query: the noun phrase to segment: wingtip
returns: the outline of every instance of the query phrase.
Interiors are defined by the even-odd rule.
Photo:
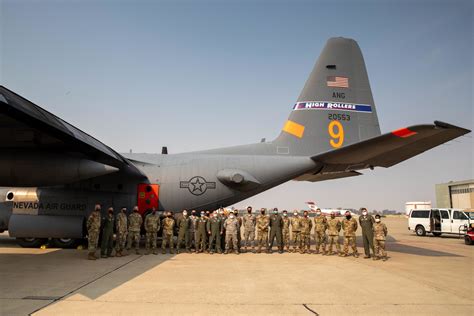
[[[448,123],[436,120],[434,123],[435,127],[439,128],[450,129],[456,129],[464,132],[462,133],[465,134],[472,132],[471,131],[471,130],[464,128]]]

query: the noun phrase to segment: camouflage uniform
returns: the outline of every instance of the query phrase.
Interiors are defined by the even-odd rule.
[[[238,216],[239,215],[234,213],[234,217],[238,220],[238,227],[237,240],[237,244],[238,250],[240,253],[241,243],[241,232],[242,222],[242,218]]]
[[[113,247],[113,243],[114,225],[115,221],[113,213],[108,213],[107,215],[102,218],[102,226],[101,224],[102,232],[101,251],[101,255],[104,259],[105,258],[112,256]]]
[[[143,221],[142,216],[137,212],[133,212],[133,213],[129,215],[128,222],[129,226],[128,233],[128,240],[127,249],[131,249],[132,245],[132,243],[135,243],[135,250],[138,255],[139,251],[140,233],[140,232]]]
[[[332,218],[328,220],[328,224],[329,242],[329,254],[334,254],[333,249],[333,244],[335,243],[338,253],[340,253],[341,249],[340,250],[339,236],[339,232],[341,229],[341,223],[339,219],[335,218]]]
[[[174,253],[174,240],[173,238],[174,234],[175,219],[171,216],[167,216],[169,217],[164,218],[162,222],[163,229],[162,234],[162,253],[166,255],[166,247],[169,243],[170,253]]]
[[[287,216],[283,216],[283,225],[282,232],[283,242],[283,246],[288,252],[290,249],[290,227],[289,229],[290,224],[290,220]]]
[[[375,247],[375,257],[378,258],[381,256],[384,260],[386,260],[387,256],[385,249],[385,242],[388,232],[387,228],[385,224],[381,222],[377,223],[374,223],[373,226],[374,241]]]
[[[296,252],[298,247],[300,246],[301,238],[300,217],[298,216],[294,216],[290,219],[292,234],[293,252]]]
[[[312,226],[312,222],[310,218],[308,217],[302,217],[304,218],[300,218],[299,225],[300,223],[301,233],[300,231],[301,236],[300,245],[300,253],[310,253],[310,243],[311,239],[310,237]]]
[[[197,228],[197,223],[198,217],[195,215],[191,215],[190,218],[190,222],[188,230],[188,249],[191,249],[193,246],[196,251],[197,247],[196,241],[197,239],[197,231],[196,226]]]
[[[189,228],[191,225],[191,219],[187,216],[182,215],[181,217],[177,219],[178,234],[177,247],[177,251],[179,254],[181,246],[184,245],[184,246],[188,252],[190,251],[189,242]]]
[[[223,224],[221,219],[218,215],[217,217],[212,217],[207,223],[207,230],[210,236],[209,243],[209,250],[211,254],[217,251],[218,253],[222,253],[221,240],[221,232],[222,234]]]
[[[128,222],[127,217],[125,213],[121,211],[117,216],[115,226],[116,224],[116,255],[119,256],[125,255],[126,254],[122,253],[125,249],[126,248],[127,236]]]
[[[239,222],[237,218],[232,218],[228,217],[224,223],[223,225],[225,229],[226,233],[226,238],[225,253],[228,253],[230,247],[231,242],[234,252],[238,254],[238,237],[237,237],[239,230]]]
[[[196,253],[200,252],[207,251],[207,227],[208,217],[206,216],[201,216],[197,221],[197,228],[196,249]]]
[[[353,251],[353,255],[358,258],[358,253],[356,245],[356,235],[355,233],[358,227],[357,221],[353,218],[349,219],[345,218],[342,222],[342,228],[344,232],[344,249],[343,247],[344,256],[348,256],[348,251],[349,245],[351,246]]]
[[[372,249],[372,252],[375,256],[374,242],[373,225],[375,222],[374,217],[370,215],[361,215],[359,218],[359,223],[362,230],[362,237],[364,248],[365,255],[366,257],[370,257],[370,249]]]
[[[92,257],[91,256],[95,258],[95,254],[98,244],[99,235],[100,231],[101,219],[101,215],[99,211],[93,211],[88,218],[87,222],[88,238],[88,243],[89,257]]]
[[[157,232],[159,231],[160,227],[160,218],[158,214],[156,212],[155,214],[151,213],[146,216],[145,220],[146,240],[146,253],[144,254],[149,254],[150,250],[150,243],[153,251],[153,254],[157,254]]]
[[[319,254],[320,250],[322,244],[322,252],[325,256],[326,252],[326,245],[327,241],[326,230],[328,226],[326,217],[323,215],[321,215],[314,218],[315,232],[314,237],[315,235],[315,241],[316,249],[315,254]]]
[[[261,249],[262,245],[265,249],[266,248],[268,241],[268,229],[270,221],[269,217],[264,214],[262,214],[257,216],[256,220],[257,232],[257,241],[258,245],[257,252],[261,253]]]
[[[243,218],[244,238],[244,250],[246,251],[250,243],[250,245],[253,251],[255,248],[254,242],[255,236],[256,217],[252,214],[246,214]]]

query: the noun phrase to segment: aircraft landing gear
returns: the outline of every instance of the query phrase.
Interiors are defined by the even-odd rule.
[[[48,239],[44,238],[18,238],[17,236],[16,240],[19,245],[24,248],[38,248],[42,245],[46,244],[48,241]]]
[[[73,248],[77,245],[78,241],[77,239],[69,238],[53,238],[51,241],[51,242],[54,247],[61,248]]]

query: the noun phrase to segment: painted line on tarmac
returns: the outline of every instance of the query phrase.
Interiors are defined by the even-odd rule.
[[[302,304],[305,308],[306,309],[310,312],[317,316],[319,316],[319,314],[315,311],[310,308],[305,304]]]
[[[119,266],[114,269],[109,271],[86,283],[76,288],[57,298],[53,300],[49,303],[42,307],[41,307],[30,313],[27,315],[32,315],[37,312],[53,304],[54,303],[59,301],[71,294],[90,284],[95,282],[104,277],[114,272],[131,263],[143,257],[143,255],[139,255],[139,256]]]

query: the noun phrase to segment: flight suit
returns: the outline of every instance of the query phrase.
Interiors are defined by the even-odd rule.
[[[88,245],[89,257],[87,258],[94,260],[98,258],[95,255],[96,249],[97,249],[100,230],[101,220],[101,215],[99,211],[93,211],[88,218],[87,222],[88,238]]]
[[[188,252],[190,252],[189,241],[188,242],[189,236],[189,228],[191,225],[191,219],[187,216],[182,215],[181,217],[177,219],[178,234],[177,247],[177,253],[180,253],[180,249],[183,244],[184,246]]]
[[[374,241],[375,247],[375,254],[374,259],[379,259],[377,258],[382,257],[384,261],[386,260],[387,256],[387,254],[385,250],[385,242],[388,232],[387,228],[385,224],[381,222],[377,223],[374,223],[373,226]]]
[[[121,212],[117,215],[116,220],[116,256],[124,256],[127,254],[122,252],[126,249],[127,236],[128,222],[127,215],[123,212]]]
[[[370,249],[372,249],[372,252],[375,256],[374,242],[373,225],[375,222],[374,217],[370,215],[361,215],[359,218],[359,222],[360,226],[362,229],[362,237],[364,248],[365,255],[366,257],[370,257]]]
[[[196,249],[196,253],[203,252],[207,250],[207,227],[208,217],[206,216],[201,216],[197,221],[197,230]]]
[[[300,246],[301,238],[300,217],[298,216],[294,216],[290,219],[292,234],[293,252],[296,252],[298,247]]]
[[[115,225],[114,215],[112,214],[107,214],[102,220],[102,224],[101,226],[102,230],[101,253],[101,257],[106,258],[112,256],[113,245],[114,223]]]
[[[169,244],[170,252],[172,255],[174,252],[174,233],[175,221],[173,217],[171,216],[167,216],[169,217],[164,218],[162,222],[163,229],[162,234],[162,253],[166,255],[166,248],[167,244]]]
[[[133,213],[129,215],[128,222],[129,226],[128,233],[128,240],[127,249],[131,249],[133,243],[135,243],[135,250],[136,254],[139,254],[139,250],[140,234],[141,226],[143,222],[142,216],[137,212],[133,212]]]
[[[272,252],[273,243],[275,239],[276,238],[278,250],[282,252],[282,235],[283,221],[282,217],[278,214],[272,214],[270,217],[270,237],[268,245],[268,252]]]
[[[223,224],[221,219],[218,215],[217,217],[211,217],[207,223],[207,229],[209,236],[210,234],[209,245],[209,251],[212,255],[215,252],[222,253],[221,240],[221,235],[223,227]]]
[[[241,232],[242,222],[242,218],[240,217],[236,214],[234,214],[234,217],[237,219],[238,223],[237,243],[238,250],[240,253],[241,243]]]
[[[225,221],[223,225],[225,229],[226,233],[226,238],[225,253],[228,253],[229,250],[232,243],[233,251],[237,254],[239,253],[238,248],[238,237],[237,237],[239,230],[239,223],[238,219],[234,217],[232,218],[228,217]]]
[[[145,246],[146,244],[146,251],[145,255],[150,253],[150,243],[152,248],[153,254],[157,254],[157,234],[160,228],[160,218],[158,214],[156,212],[155,214],[151,213],[146,216],[145,221],[146,241]]]
[[[265,249],[266,248],[268,243],[268,229],[270,221],[269,217],[267,215],[262,214],[258,215],[256,219],[257,235],[257,241],[258,245],[257,252],[260,253],[261,249],[262,245]]]
[[[196,229],[198,217],[195,215],[191,215],[190,218],[190,222],[188,230],[188,249],[191,249],[193,246],[196,251],[197,247],[196,243],[197,237],[197,229]]]
[[[323,215],[322,215],[314,217],[315,232],[314,237],[315,235],[315,241],[316,249],[315,254],[319,253],[322,245],[322,252],[325,256],[326,252],[326,243],[327,241],[326,230],[328,226],[326,217]]]
[[[335,243],[337,251],[339,254],[341,250],[340,248],[339,237],[339,233],[341,229],[341,223],[339,219],[335,218],[331,218],[328,220],[328,224],[329,244],[329,253],[330,255],[334,254],[333,250],[333,246]]]
[[[283,216],[283,221],[282,236],[283,248],[286,248],[286,252],[287,250],[289,253],[290,247],[290,220],[287,216]]]
[[[312,222],[310,218],[306,216],[306,217],[301,217],[299,223],[301,231],[300,233],[301,237],[300,244],[300,253],[310,253],[310,244],[311,240],[310,236],[312,227]]]
[[[343,247],[344,256],[348,256],[348,249],[350,245],[353,251],[353,255],[358,258],[358,253],[356,245],[356,235],[355,233],[358,227],[357,221],[353,218],[348,219],[346,217],[342,222],[342,228],[344,232],[344,249]]]
[[[255,235],[256,217],[252,214],[246,214],[243,218],[244,239],[244,250],[246,251],[249,244],[254,252],[255,247],[254,243]]]

